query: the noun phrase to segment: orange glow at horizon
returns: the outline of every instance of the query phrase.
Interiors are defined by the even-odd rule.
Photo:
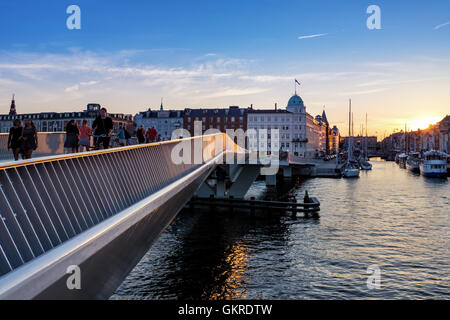
[[[419,129],[424,130],[422,129],[427,129],[430,125],[434,125],[443,119],[441,118],[443,117],[427,117],[419,119],[410,121],[409,121],[407,125],[408,131],[416,131]]]

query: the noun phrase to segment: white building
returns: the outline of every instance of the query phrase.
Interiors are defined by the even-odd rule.
[[[309,158],[313,158],[321,151],[325,152],[326,148],[326,125],[321,121],[315,120],[311,115],[307,113],[302,99],[296,94],[289,99],[286,110],[276,108],[269,110],[259,110],[249,109],[248,116],[247,129],[255,129],[257,132],[261,129],[267,129],[270,135],[270,129],[279,129],[279,143],[280,151],[287,151],[299,156]],[[251,139],[250,138],[248,148],[253,149],[257,146],[251,145]],[[272,137],[268,137],[269,150],[272,142]]]
[[[172,132],[177,129],[183,128],[183,120],[184,112],[180,110],[172,111],[174,110],[164,110],[161,106],[161,110],[155,111],[148,109],[148,111],[142,112],[136,115],[134,119],[136,125],[136,129],[143,125],[146,130],[149,128],[154,127],[163,140],[171,140]]]

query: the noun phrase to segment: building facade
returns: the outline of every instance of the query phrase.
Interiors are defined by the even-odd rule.
[[[384,139],[381,143],[382,150],[385,154],[389,154],[401,152],[422,152],[432,150],[436,150],[447,153],[450,153],[450,116],[448,115],[439,122],[437,124],[431,125],[426,129],[420,129],[416,131],[406,132],[403,131],[394,133]]]
[[[191,136],[195,136],[194,127],[196,121],[201,121],[201,134],[210,129],[215,129],[225,133],[227,129],[238,130],[236,129],[241,129],[245,132],[247,129],[247,120],[248,108],[241,108],[237,106],[231,106],[227,109],[184,109],[184,115],[183,128],[189,132]]]
[[[28,118],[32,120],[39,132],[63,132],[68,122],[74,119],[81,127],[83,120],[88,120],[89,126],[91,126],[96,117],[100,114],[101,105],[92,103],[87,105],[86,110],[78,112],[62,112],[58,113],[54,112],[30,113],[22,114],[12,113],[0,115],[0,132],[4,133],[8,133],[10,129],[13,125],[13,121],[17,119],[23,120]],[[112,113],[107,113],[113,120],[115,131],[121,125],[128,127],[132,126],[133,120],[132,115]],[[14,105],[14,111],[16,111],[15,106],[15,102],[13,99]]]
[[[146,130],[149,128],[154,127],[163,140],[170,140],[172,136],[172,132],[178,129],[183,128],[184,118],[184,111],[180,110],[165,110],[161,109],[156,111],[149,109],[136,115],[134,119],[136,127],[137,128],[142,125]]]
[[[269,134],[271,129],[279,129],[279,143],[280,151],[292,152],[295,155],[307,158],[313,158],[317,156],[321,153],[326,153],[327,149],[328,130],[329,126],[324,111],[323,116],[316,119],[308,113],[301,97],[296,94],[289,99],[286,109],[278,109],[277,106],[273,109],[269,110],[257,110],[249,109],[248,114],[248,129],[254,129],[257,131],[261,129],[267,129]],[[272,142],[272,137],[268,137],[268,142],[270,147]],[[325,118],[326,122],[322,119]]]

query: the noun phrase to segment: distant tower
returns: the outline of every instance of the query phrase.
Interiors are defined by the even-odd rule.
[[[160,111],[163,111],[163,98],[161,98],[161,102]]]
[[[323,110],[322,117],[323,122],[327,124],[328,126],[329,124],[329,122],[328,122],[325,110],[325,105]]]
[[[15,115],[17,114],[16,110],[15,99],[15,95],[13,94],[11,103],[9,115]]]
[[[329,154],[331,153],[331,149],[330,145],[331,141],[331,137],[332,131],[331,133],[329,122],[328,122],[325,110],[325,105],[323,111],[322,116],[322,120],[326,127],[326,142],[325,140],[326,146],[326,153]]]

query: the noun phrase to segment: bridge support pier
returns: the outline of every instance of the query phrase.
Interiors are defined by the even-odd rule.
[[[220,165],[213,173],[203,184],[197,192],[196,196],[201,197],[205,197],[207,198],[213,196],[216,198],[229,198],[233,197],[236,199],[242,199],[249,189],[260,173],[260,166],[254,165],[248,165],[233,164],[229,165]]]

